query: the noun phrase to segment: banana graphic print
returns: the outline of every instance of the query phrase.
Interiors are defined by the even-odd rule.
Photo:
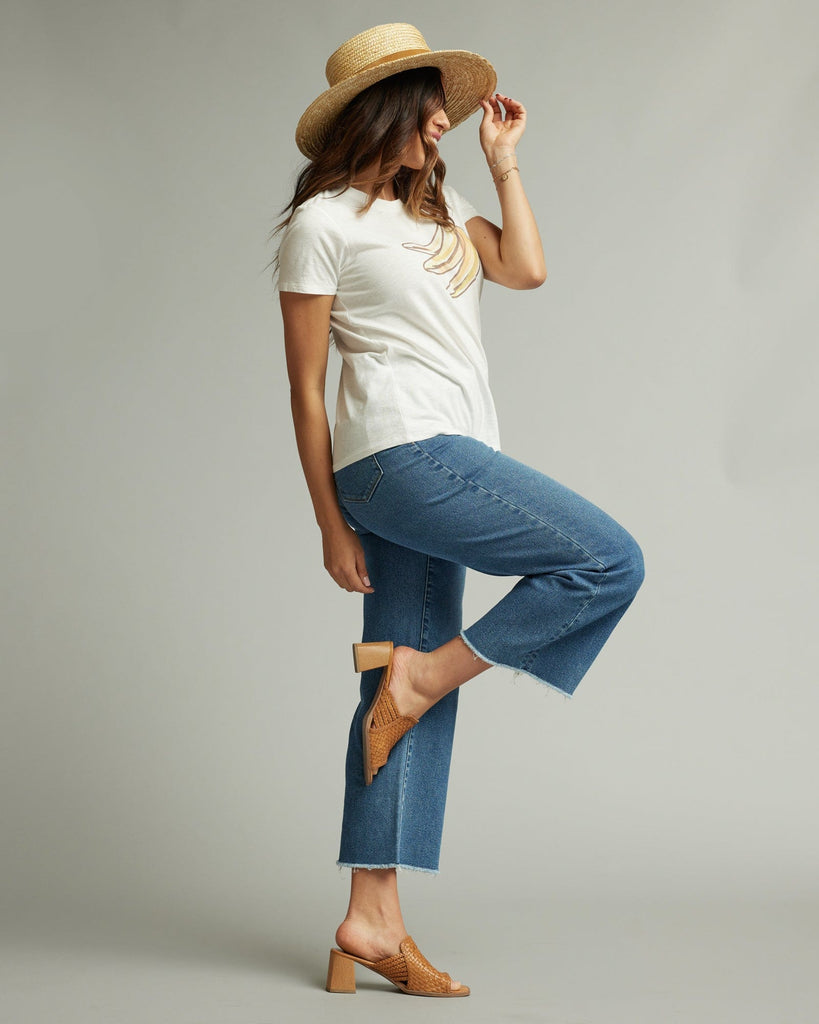
[[[435,231],[430,242],[425,245],[408,242],[402,243],[405,248],[427,253],[429,257],[422,263],[425,270],[432,273],[443,274],[456,271],[447,286],[448,293],[454,298],[459,297],[477,280],[480,264],[478,252],[465,231],[456,225],[453,229],[436,223]]]

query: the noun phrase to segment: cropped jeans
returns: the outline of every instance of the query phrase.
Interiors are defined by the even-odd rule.
[[[643,579],[642,550],[628,532],[598,507],[545,475],[469,436],[443,434],[392,447],[354,462],[334,474],[340,509],[362,543],[373,593],[363,595],[363,641],[389,640],[427,652],[460,635],[472,652],[490,664],[508,667],[570,697],[635,595]],[[437,873],[459,689],[439,700],[397,744],[369,787],[365,785],[362,762],[362,720],[372,701],[383,669],[362,672],[360,696],[349,734],[339,866],[372,868],[401,867]],[[461,618],[466,566],[489,575],[521,577],[498,603],[465,630]]]

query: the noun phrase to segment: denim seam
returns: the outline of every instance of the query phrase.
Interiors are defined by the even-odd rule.
[[[395,849],[397,854],[401,852],[402,842],[403,821],[407,783],[407,777],[411,761],[412,749],[412,730],[409,730],[407,737],[406,752],[404,762],[403,772],[401,778],[401,793],[398,808],[396,827],[396,844]]]
[[[429,623],[428,614],[430,602],[429,600],[431,585],[431,556],[426,555],[426,565],[421,623],[421,631],[418,640],[418,649],[422,651],[425,650],[424,645],[426,641],[428,627]]]
[[[599,595],[602,584],[607,577],[608,573],[604,572],[600,577],[599,581],[594,591],[577,611],[574,617],[558,632],[552,636],[543,644],[539,647],[527,652],[522,663],[521,670],[528,670],[538,653],[546,646],[559,640],[567,634],[567,633],[593,600]]]
[[[570,629],[594,599],[599,595],[602,584],[609,574],[604,571],[600,576],[596,589],[588,598],[573,618],[550,642],[554,642],[564,636]],[[535,649],[540,650],[541,648]]]
[[[375,454],[364,457],[371,459],[375,464],[379,474],[368,485],[368,489],[362,497],[358,497],[343,493],[339,484],[336,481],[336,489],[339,497],[343,503],[366,504],[371,500],[379,484],[384,476],[384,471]]]
[[[585,548],[546,520],[542,519],[527,509],[519,506],[474,480],[464,478],[453,469],[426,452],[417,442],[412,442],[413,447],[434,464],[449,473],[456,479],[463,483],[477,488],[489,496],[537,522],[551,530],[582,552],[603,569],[604,564]]]
[[[413,730],[410,729],[407,738],[407,748],[401,784],[401,796],[397,826],[397,849],[400,850],[402,846],[402,827],[407,786],[407,779],[411,762],[413,742]],[[425,636],[428,620],[427,616],[429,604],[428,598],[430,585],[430,574],[431,560],[430,556],[426,556],[426,566],[421,623],[421,633],[419,637],[419,650],[424,650]]]
[[[379,475],[369,495],[368,501],[371,500],[378,486],[384,477],[384,472],[383,468],[379,462],[376,454],[372,454],[372,458],[379,470]]]

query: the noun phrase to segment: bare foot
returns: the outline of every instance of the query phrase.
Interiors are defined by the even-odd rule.
[[[347,918],[342,923],[336,931],[336,944],[344,951],[365,960],[376,961],[400,954],[400,943],[406,936],[403,925],[398,928],[386,926],[376,930],[362,922]],[[452,992],[462,987],[460,982],[453,979],[450,985]]]
[[[457,636],[433,651],[424,653],[406,645],[394,647],[392,671],[389,688],[398,709],[401,713],[419,718],[440,699],[463,683],[490,668],[491,664],[473,653],[461,637]]]
[[[344,951],[368,960],[376,961],[398,954],[400,950],[400,944],[406,933],[402,927],[392,928],[386,925],[377,930],[363,922],[347,918],[340,924],[335,936],[337,945]]]
[[[428,654],[406,646],[399,646],[394,649],[389,688],[398,710],[404,715],[410,715],[418,719],[439,699],[426,691],[424,683],[425,677],[425,660],[429,658]]]

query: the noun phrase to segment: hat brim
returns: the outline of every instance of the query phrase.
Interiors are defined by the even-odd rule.
[[[299,120],[295,135],[296,144],[301,152],[310,159],[315,159],[324,147],[333,122],[350,100],[365,89],[383,79],[409,69],[427,66],[437,67],[441,71],[445,93],[445,111],[452,129],[479,108],[481,99],[489,98],[497,83],[497,75],[491,63],[480,55],[464,50],[443,50],[426,52],[396,59],[366,70],[327,90],[311,103]]]

